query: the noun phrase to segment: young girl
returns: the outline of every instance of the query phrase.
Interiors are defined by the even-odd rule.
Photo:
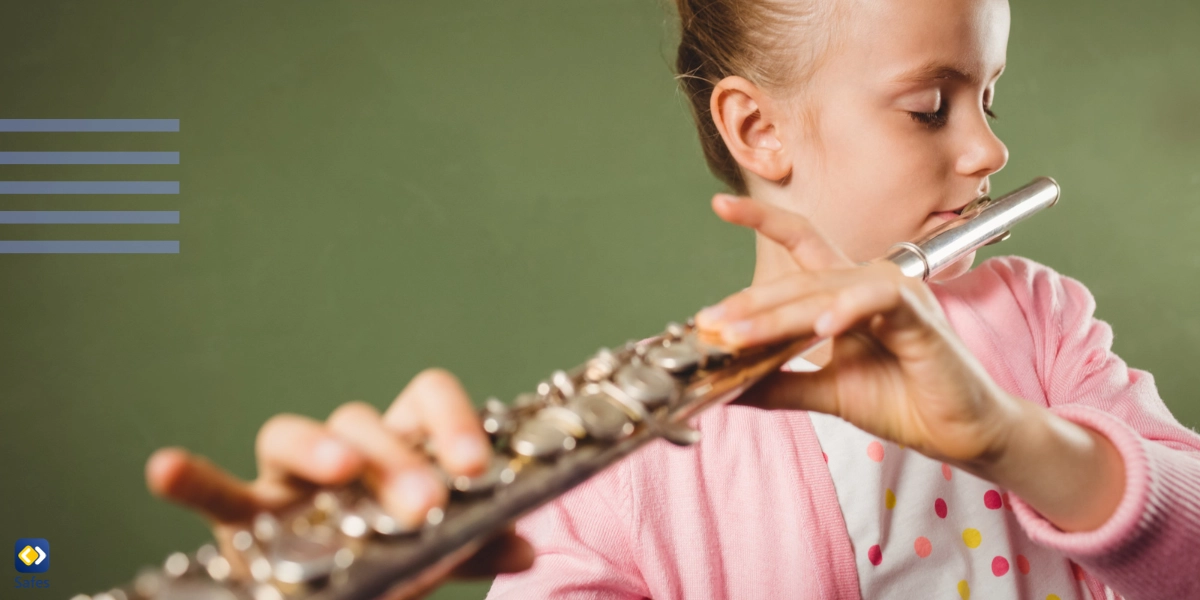
[[[1006,164],[1007,151],[986,120],[1005,59],[1010,14],[1006,0],[678,0],[683,32],[677,62],[710,167],[741,197],[718,195],[712,207],[724,220],[758,230],[757,263],[751,287],[696,315],[698,326],[736,347],[814,332],[833,336],[832,352],[767,379],[733,405],[707,411],[696,421],[704,439],[691,449],[654,443],[519,522],[516,535],[500,537],[460,572],[514,572],[497,578],[489,598],[1107,598],[1200,598],[1200,438],[1174,420],[1159,398],[1151,375],[1128,366],[1111,352],[1112,330],[1093,316],[1094,300],[1082,284],[1027,259],[1001,256],[973,266],[969,255],[928,284],[902,277],[890,263],[872,262],[894,243],[928,233],[989,188],[988,177]],[[147,465],[152,490],[205,512],[219,523],[237,522],[258,509],[282,506],[307,491],[306,482],[332,486],[369,474],[381,483],[379,500],[400,519],[414,523],[447,496],[430,467],[410,447],[412,436],[431,437],[446,471],[470,475],[480,472],[490,451],[465,394],[451,375],[432,369],[415,378],[383,416],[362,402],[342,406],[324,423],[284,414],[265,424],[258,439],[259,479],[246,485],[179,449],[160,450]]]

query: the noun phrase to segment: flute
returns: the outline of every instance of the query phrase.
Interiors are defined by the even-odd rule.
[[[511,406],[492,398],[480,410],[481,421],[493,444],[494,458],[482,476],[445,478],[451,497],[445,508],[432,508],[421,525],[408,529],[386,514],[362,484],[319,491],[309,500],[278,513],[264,512],[232,537],[232,546],[249,575],[236,577],[231,562],[209,543],[191,554],[173,553],[160,568],[146,568],[130,584],[91,596],[79,594],[71,600],[359,600],[407,594],[427,588],[517,518],[555,498],[654,439],[663,438],[677,445],[691,445],[701,437],[687,422],[709,407],[729,402],[793,358],[806,354],[829,339],[814,335],[733,351],[701,338],[690,319],[684,324],[670,323],[661,334],[611,350],[603,348],[575,369],[556,371],[532,393],[519,395]],[[907,276],[926,280],[971,251],[1008,238],[1011,226],[1058,202],[1060,188],[1052,178],[1042,177],[996,200],[984,195],[971,203],[958,216],[917,240],[895,244],[879,261],[892,261]]]

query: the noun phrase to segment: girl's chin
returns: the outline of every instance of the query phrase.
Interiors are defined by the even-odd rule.
[[[946,281],[957,277],[964,274],[970,270],[973,265],[976,253],[977,252],[973,251],[966,255],[951,264],[931,278],[932,281]]]

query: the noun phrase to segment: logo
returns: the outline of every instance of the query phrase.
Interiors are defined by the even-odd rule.
[[[179,233],[170,234],[175,240],[139,239],[97,239],[109,236],[103,234],[71,235],[75,239],[23,240],[7,232],[21,233],[19,227],[5,228],[0,243],[0,254],[180,254]],[[180,170],[168,167],[165,174],[172,181],[154,180],[115,181],[80,181],[63,179],[69,171],[53,167],[47,180],[29,181],[13,181],[10,175],[0,181],[0,198],[7,194],[27,195],[128,194],[179,195],[180,183],[174,175]],[[54,133],[75,132],[94,138],[93,145],[107,140],[120,141],[106,132],[180,132],[180,119],[0,119],[0,138],[6,132],[50,133],[43,136],[12,138],[33,141],[50,140]],[[180,165],[180,152],[78,151],[20,151],[0,151],[0,174],[11,165]],[[86,230],[88,224],[180,224],[180,211],[143,211],[105,210],[102,201],[96,199],[102,210],[68,211],[26,211],[0,210],[0,224],[83,224],[71,231]]]
[[[50,563],[49,556],[50,548],[47,539],[35,538],[19,538],[15,545],[15,567],[18,572],[25,573],[43,573],[48,571]]]

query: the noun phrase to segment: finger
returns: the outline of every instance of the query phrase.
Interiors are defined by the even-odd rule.
[[[428,464],[415,449],[401,442],[394,433],[385,426],[382,417],[376,408],[364,402],[358,401],[345,404],[337,408],[326,421],[327,429],[344,443],[353,448],[373,467],[385,473]]]
[[[814,333],[813,322],[820,314],[811,312],[822,305],[829,305],[839,293],[870,278],[891,277],[891,272],[876,267],[872,269],[841,269],[816,273],[807,272],[795,273],[768,283],[756,285],[734,294],[714,306],[702,310],[696,316],[697,327],[702,331],[713,332],[740,346],[756,343],[765,343],[793,335]]]
[[[201,513],[211,520],[224,523],[244,521],[252,517],[260,507],[250,489],[248,484],[221,469],[202,457],[193,455],[180,448],[164,448],[155,452],[146,463],[146,482],[152,493]]]
[[[517,536],[510,526],[508,531],[501,533],[491,540],[473,556],[454,569],[453,576],[460,578],[483,578],[492,577],[498,574],[525,571],[533,565],[536,554],[533,547],[524,538]]]
[[[761,234],[785,247],[801,267],[811,271],[827,269],[853,267],[854,263],[812,225],[809,220],[798,214],[751,198],[717,194],[712,203],[713,209],[720,217],[728,222],[754,229]]]
[[[835,297],[832,291],[820,291],[813,295],[778,306],[743,319],[729,322],[719,329],[722,341],[735,348],[740,348],[768,343],[814,333],[814,325],[819,316],[828,311]]]
[[[472,476],[483,473],[491,457],[490,443],[464,389],[453,375],[443,369],[427,369],[413,379],[385,414],[384,423],[395,432],[406,434],[422,430],[430,436],[438,463],[451,474]]]
[[[703,331],[719,332],[722,327],[732,322],[745,319],[789,302],[793,302],[806,294],[817,291],[823,280],[816,273],[803,273],[793,273],[770,282],[752,286],[733,294],[716,304],[697,313],[696,318],[696,326]]]
[[[338,439],[320,423],[302,416],[287,414],[282,414],[271,418],[259,432],[256,442],[256,453],[259,465],[259,479],[271,482],[285,482],[295,478],[320,485],[329,486],[345,484],[362,474],[366,462],[360,454]]]
[[[886,323],[886,334],[878,338],[892,352],[900,352],[907,343],[935,332],[931,321],[922,315],[927,298],[917,287],[923,285],[919,282],[907,281],[888,273],[866,279],[839,291],[828,312],[818,317],[815,329],[820,335],[833,336],[882,314],[886,317],[872,326],[872,330],[884,331],[878,323]]]
[[[379,501],[387,512],[410,528],[423,522],[430,509],[444,504],[448,498],[448,489],[423,455],[404,445],[384,426],[381,416],[374,407],[363,402],[352,402],[337,408],[327,421],[329,430],[360,453],[367,461],[369,470],[374,471],[380,484],[377,490]]]

